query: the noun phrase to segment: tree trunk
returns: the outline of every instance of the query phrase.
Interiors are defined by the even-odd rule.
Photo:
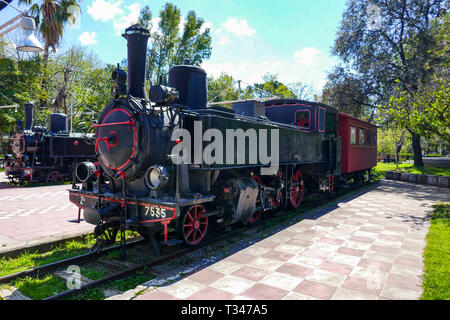
[[[399,165],[399,154],[402,148],[403,142],[395,146],[396,160],[395,158],[397,169]]]
[[[425,166],[424,165],[422,157],[422,150],[420,142],[420,135],[411,132],[412,138],[412,145],[414,156],[414,166],[421,167]]]
[[[44,50],[43,57],[44,65],[46,68],[48,64],[49,54],[49,45],[46,41],[44,48]]]

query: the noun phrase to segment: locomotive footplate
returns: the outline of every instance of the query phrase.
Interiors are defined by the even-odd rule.
[[[143,224],[159,222],[163,223],[174,219],[180,215],[180,208],[187,206],[213,201],[214,196],[210,194],[196,194],[191,197],[182,196],[177,202],[175,198],[170,196],[158,199],[147,197],[137,197],[139,198],[129,197],[126,198],[126,205],[123,196],[108,194],[99,194],[94,192],[69,189],[69,200],[82,209],[97,207],[100,200],[101,205],[118,205],[122,207],[126,206],[127,212],[137,212],[139,219],[138,223]]]
[[[36,168],[37,169],[41,170],[50,169],[54,168],[51,166],[38,166],[40,167],[31,166],[25,167],[5,166],[5,176],[11,180],[12,179],[18,179],[24,181],[28,181],[35,182],[38,180],[34,178],[35,173]]]

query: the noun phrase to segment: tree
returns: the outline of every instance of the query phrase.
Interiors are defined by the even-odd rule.
[[[47,91],[41,85],[40,76],[43,71],[41,58],[37,56],[29,60],[22,60],[18,61],[10,58],[0,58],[0,105],[11,105],[16,104],[20,107],[26,102],[41,98],[47,96]],[[0,137],[3,137],[3,132],[8,131],[12,128],[15,119],[23,119],[24,114],[22,108],[18,108],[16,113],[16,109],[2,109],[0,112]]]
[[[435,45],[432,33],[432,20],[439,15],[446,4],[446,0],[374,0],[370,2],[359,0],[350,0],[344,13],[332,51],[336,55],[342,59],[342,68],[360,83],[364,84],[363,92],[370,105],[377,106],[383,105],[388,106],[389,99],[398,89],[412,93],[417,92],[419,83],[428,83],[432,74],[426,66],[435,62],[432,58],[430,51]],[[423,166],[420,138],[420,134],[411,127],[405,127],[411,134],[414,153],[414,165]],[[335,68],[333,75],[337,74],[340,70]]]
[[[138,23],[151,30],[147,55],[147,79],[154,83],[159,81],[160,75],[166,84],[169,69],[175,65],[183,64],[185,60],[189,60],[190,64],[199,66],[202,62],[210,57],[212,48],[211,43],[210,28],[204,28],[204,23],[203,19],[197,17],[195,11],[189,11],[184,23],[182,22],[180,9],[168,2],[160,12],[158,28],[152,24],[152,14],[148,6],[144,7],[141,11]]]
[[[395,93],[391,98],[387,107],[381,109],[381,113],[392,119],[393,122],[402,127],[410,128],[422,136],[429,138],[437,136],[448,144],[450,143],[450,83],[449,78],[450,54],[450,12],[445,15],[434,20],[433,23],[434,27],[433,36],[436,42],[435,48],[430,51],[433,63],[424,67],[433,71],[433,75],[427,82],[419,81],[415,91],[407,90],[397,87]]]
[[[112,83],[111,76],[114,67],[110,65],[104,66],[97,57],[91,52],[87,51],[85,47],[75,45],[60,53],[53,59],[50,60],[48,66],[51,76],[49,80],[51,84],[51,91],[50,96],[54,98],[52,104],[53,112],[62,112],[69,115],[72,107],[75,114],[73,126],[74,129],[84,131],[89,130],[92,120],[93,113],[99,113],[110,101],[112,97],[111,92]]]
[[[376,106],[371,103],[368,91],[371,89],[366,87],[366,83],[347,71],[342,67],[337,67],[334,72],[328,75],[328,80],[322,92],[322,102],[335,107],[341,112],[348,114],[355,117],[368,120],[369,122],[373,122]]]
[[[54,53],[56,47],[60,42],[63,35],[64,26],[68,23],[72,25],[75,21],[74,11],[80,11],[79,0],[45,0],[34,4],[30,8],[30,13],[33,15],[37,25],[43,37],[45,42],[43,58],[44,60],[44,64],[47,65],[49,54],[49,48],[52,47]],[[19,5],[24,3],[28,5],[32,4],[33,0],[19,0]]]
[[[315,100],[316,95],[316,91],[311,83],[297,82],[293,83],[291,83],[287,85],[287,86],[291,92],[293,92],[296,98],[302,100]]]
[[[276,97],[289,99],[288,98],[296,99],[297,97],[293,91],[287,86],[279,81],[278,80],[278,75],[274,74],[266,73],[263,77],[263,83],[255,83],[253,88],[248,86],[246,90],[246,96],[250,95],[256,98],[265,98]]]
[[[216,79],[210,75],[207,79],[208,97],[209,102],[213,102],[232,101],[238,99],[238,90],[234,87],[235,82],[231,76],[225,73],[223,73]]]
[[[378,130],[377,138],[378,142],[378,153],[393,154],[394,152],[396,156],[395,160],[398,167],[399,161],[399,155],[402,149],[405,150],[410,150],[411,142],[407,135],[407,131],[403,129],[399,129],[394,127],[392,128],[387,128]]]

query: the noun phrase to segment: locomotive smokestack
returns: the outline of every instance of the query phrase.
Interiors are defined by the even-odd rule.
[[[29,102],[28,102],[24,104],[25,112],[25,130],[31,130],[33,125],[34,117],[34,107],[33,103]]]
[[[150,34],[149,30],[143,27],[139,24],[135,24],[126,29],[123,37],[127,39],[128,57],[128,93],[134,97],[147,98],[145,87],[146,61],[147,45]]]

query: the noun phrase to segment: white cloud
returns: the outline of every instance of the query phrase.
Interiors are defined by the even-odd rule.
[[[228,32],[233,33],[239,36],[248,36],[252,35],[256,33],[256,31],[249,26],[246,19],[242,19],[238,21],[236,18],[228,17],[228,20],[224,23],[222,23],[222,25]]]
[[[259,83],[263,81],[263,77],[266,73],[277,74],[280,81],[285,84],[300,82],[312,85],[316,92],[320,93],[326,81],[327,76],[327,72],[330,68],[333,61],[325,59],[317,59],[310,65],[306,65],[294,62],[294,59],[287,59],[275,56],[266,56],[259,59],[252,59],[248,58],[244,60],[231,62],[225,61],[220,62],[208,61],[204,62],[202,66],[208,74],[217,77],[223,72],[229,74],[236,80],[241,80],[249,84]]]
[[[303,49],[294,53],[294,57],[300,64],[307,65],[311,65],[314,61],[316,57],[320,52],[319,50],[313,47],[307,47]]]
[[[119,0],[118,1],[108,0],[94,0],[91,6],[89,6],[87,11],[89,15],[91,15],[94,20],[100,20],[104,22],[111,20],[117,16],[123,14],[123,10],[120,7],[123,1]]]
[[[83,32],[79,37],[79,41],[80,41],[82,45],[91,45],[96,43],[99,41],[96,39],[97,33],[95,32]]]
[[[221,38],[218,43],[220,45],[224,45],[229,43],[230,41],[230,39],[226,36],[222,38]]]
[[[125,29],[134,24],[137,23],[140,15],[141,5],[140,3],[135,3],[127,7],[129,11],[129,13],[130,14],[121,16],[120,18],[113,22],[114,28],[116,32],[116,35],[120,35]]]
[[[200,30],[201,34],[202,33],[208,28],[210,29],[210,32],[213,32],[213,24],[211,22],[207,21],[205,21],[202,26]]]

